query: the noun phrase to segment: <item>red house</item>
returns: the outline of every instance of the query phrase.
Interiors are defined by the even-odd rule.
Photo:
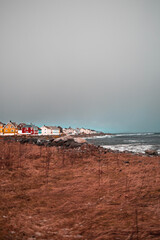
[[[29,134],[34,135],[38,135],[38,127],[34,125],[30,124],[31,125],[26,125],[22,127],[22,134]]]

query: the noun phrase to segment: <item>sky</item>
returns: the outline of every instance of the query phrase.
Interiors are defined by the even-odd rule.
[[[160,4],[160,0],[13,0],[0,0],[0,102],[0,121],[7,123],[10,120],[18,122],[34,123],[40,125],[60,125],[64,127],[83,127],[110,132],[160,132]]]

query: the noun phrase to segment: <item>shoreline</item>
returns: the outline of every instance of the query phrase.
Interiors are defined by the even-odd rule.
[[[51,146],[66,148],[80,148],[83,144],[92,145],[96,148],[103,148],[104,150],[104,152],[119,153],[123,153],[135,155],[143,156],[160,156],[157,151],[151,150],[147,150],[143,153],[141,152],[137,152],[126,150],[122,151],[118,150],[114,150],[110,148],[107,147],[107,145],[98,145],[94,143],[89,143],[87,140],[88,139],[88,135],[78,135],[74,136],[74,135],[65,136],[61,136],[59,139],[63,139],[64,138],[66,140],[62,140],[56,143],[56,140],[59,138],[48,135],[35,136],[33,135],[15,135],[13,136],[0,136],[0,141],[8,141],[19,142],[22,144],[28,143],[33,144],[40,146],[42,145],[44,146],[53,147]],[[89,138],[102,136],[113,135],[111,134],[102,133],[100,134],[95,134],[91,136],[89,136]],[[76,140],[80,139],[80,142],[76,142]],[[83,142],[83,138],[84,140],[85,138],[86,142]]]

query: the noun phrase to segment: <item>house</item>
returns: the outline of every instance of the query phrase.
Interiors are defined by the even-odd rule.
[[[42,129],[38,127],[38,135],[42,135]]]
[[[42,133],[42,135],[60,135],[61,134],[61,130],[60,127],[52,126],[45,126],[45,125],[41,127]]]
[[[32,134],[37,135],[38,135],[38,130],[40,128],[35,125],[32,125]]]
[[[50,128],[50,127],[44,125],[44,126],[41,127],[42,133],[42,135],[51,135],[52,131]]]
[[[1,122],[0,123],[0,135],[3,135],[4,132],[4,128],[5,124]]]
[[[39,135],[38,134],[38,127],[32,124],[27,124],[29,125],[24,125],[22,128],[22,134]]]
[[[77,135],[80,134],[80,129],[78,128],[75,129]]]
[[[51,130],[51,135],[60,135],[60,128],[59,128],[55,126],[49,126],[49,127]]]
[[[11,121],[7,123],[4,127],[4,135],[14,135],[18,134],[18,131],[17,124],[14,122]]]
[[[17,127],[18,129],[18,134],[22,134],[22,128],[27,124],[25,123],[20,123],[20,125],[19,123]]]
[[[63,134],[63,128],[60,126],[57,127],[60,129],[60,134]]]
[[[78,132],[74,129],[70,127],[68,128],[64,128],[63,131],[66,135],[76,135],[77,133]]]
[[[79,133],[82,134],[94,134],[98,133],[94,130],[82,128],[80,130],[79,128]]]

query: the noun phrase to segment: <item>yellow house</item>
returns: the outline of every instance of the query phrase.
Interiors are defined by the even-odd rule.
[[[1,121],[0,123],[0,135],[3,135],[4,129],[4,125]]]
[[[13,135],[18,134],[18,130],[17,125],[16,123],[10,121],[10,122],[7,123],[4,127],[4,135]]]

